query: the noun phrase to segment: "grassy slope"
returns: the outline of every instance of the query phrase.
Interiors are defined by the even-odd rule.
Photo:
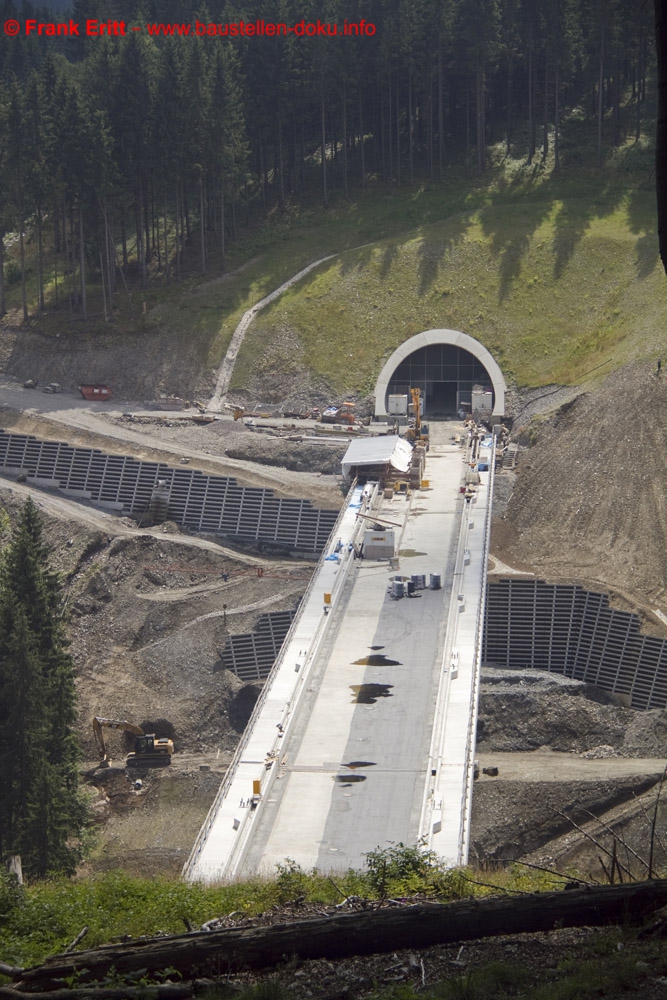
[[[147,290],[118,291],[113,324],[102,318],[101,287],[89,286],[90,321],[72,323],[66,310],[31,317],[27,326],[48,333],[100,342],[165,333],[178,370],[178,342],[194,345],[202,370],[214,375],[243,312],[311,261],[335,252],[341,256],[311,274],[254,321],[238,360],[231,387],[261,389],[262,378],[291,365],[297,382],[304,370],[339,394],[371,392],[383,361],[405,338],[430,327],[451,327],[473,335],[490,348],[508,377],[526,385],[576,382],[604,362],[604,373],[632,358],[660,353],[667,308],[667,283],[658,262],[651,143],[630,143],[609,153],[604,168],[595,170],[591,127],[573,118],[562,138],[563,173],[555,177],[550,160],[529,165],[494,152],[496,164],[480,179],[451,168],[444,183],[389,191],[375,182],[348,202],[335,195],[326,211],[314,201],[274,212],[265,225],[239,229],[239,239],[231,246],[226,277],[198,277],[196,250],[188,251],[187,280],[169,286],[155,273]],[[29,286],[33,313],[35,286],[34,247],[28,238]],[[19,307],[20,289],[15,277],[9,288],[10,307]]]
[[[83,948],[96,947],[123,933],[137,936],[165,933],[183,933],[186,917],[195,927],[216,916],[234,911],[249,917],[298,898],[325,904],[339,903],[342,893],[372,899],[420,894],[443,901],[472,896],[487,896],[509,891],[553,891],[568,879],[513,865],[478,884],[467,879],[465,870],[446,870],[434,857],[400,845],[397,849],[373,852],[379,860],[388,857],[388,870],[359,873],[350,870],[335,881],[320,873],[304,871],[290,859],[276,866],[275,877],[209,886],[165,878],[141,879],[117,870],[83,880],[53,879],[29,885],[21,890],[0,878],[0,961],[22,966],[39,963],[71,942],[83,926],[89,928]],[[418,859],[403,871],[399,860],[404,855]],[[391,853],[399,857],[398,864],[391,864]]]
[[[414,191],[405,189],[392,196],[374,187],[358,192],[356,200],[348,202],[333,196],[330,208],[324,211],[319,204],[291,205],[283,215],[275,211],[264,228],[241,234],[228,260],[229,272],[224,278],[199,284],[195,278],[184,295],[175,288],[152,289],[148,294],[151,325],[167,330],[187,329],[209,344],[209,362],[216,364],[223,357],[235,328],[245,311],[314,260],[371,243],[379,238],[395,239],[413,228],[418,220],[442,219],[456,212],[463,196],[475,201],[481,200],[487,179],[480,191],[470,191],[470,182],[457,178],[447,183]],[[249,360],[250,370],[255,370],[254,350]],[[234,384],[245,383],[242,375]]]
[[[286,333],[299,343],[306,366],[340,393],[371,392],[383,360],[406,338],[426,328],[454,328],[478,338],[492,351],[506,375],[521,384],[574,383],[604,361],[606,372],[632,358],[659,351],[667,313],[667,282],[658,261],[653,198],[647,160],[630,147],[603,172],[551,179],[522,167],[511,180],[497,174],[485,189],[459,190],[459,210],[442,221],[422,225],[403,236],[386,238],[364,248],[348,251],[295,286],[256,320],[242,348],[232,385],[241,389],[258,366],[271,364],[271,343]],[[406,202],[429,209],[429,190],[395,195],[397,211],[405,218]],[[630,169],[632,157],[643,160],[642,169]]]

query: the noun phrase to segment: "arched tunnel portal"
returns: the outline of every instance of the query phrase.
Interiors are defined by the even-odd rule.
[[[399,346],[384,365],[376,384],[375,395],[375,416],[381,420],[389,414],[389,396],[407,394],[410,388],[420,388],[424,401],[424,413],[430,417],[451,417],[462,411],[471,412],[475,409],[474,402],[479,392],[492,395],[491,416],[500,418],[504,415],[506,384],[500,368],[488,350],[478,341],[462,332],[444,329],[434,329],[417,334]],[[488,405],[483,408],[488,412]]]

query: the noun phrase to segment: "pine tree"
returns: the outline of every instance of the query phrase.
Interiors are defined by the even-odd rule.
[[[59,577],[48,566],[49,553],[37,507],[28,499],[21,515],[13,538],[2,553],[0,569],[0,855],[21,853],[25,872],[42,877],[50,872],[73,873],[79,853],[73,843],[80,835],[86,820],[86,809],[78,789],[78,749],[72,728],[75,720],[75,693],[72,662],[68,652],[62,617]]]
[[[211,122],[212,126],[214,153],[219,178],[220,248],[220,269],[225,270],[225,244],[226,202],[231,193],[233,214],[235,192],[240,176],[244,173],[248,154],[248,148],[237,56],[232,46],[220,46],[216,53],[213,66]]]

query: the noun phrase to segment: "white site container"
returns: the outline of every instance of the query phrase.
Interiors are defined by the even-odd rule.
[[[388,395],[388,414],[391,416],[404,416],[407,414],[408,406],[408,399],[407,395]]]
[[[367,530],[364,532],[363,547],[363,555],[365,559],[373,559],[377,560],[386,559],[392,559],[395,555],[395,534],[393,529],[389,530]]]

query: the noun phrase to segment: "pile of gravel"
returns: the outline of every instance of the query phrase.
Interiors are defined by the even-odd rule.
[[[618,705],[610,694],[589,684],[534,669],[507,670],[486,666],[482,672],[476,747],[480,753],[525,751],[547,748],[557,751],[583,753],[602,746],[622,757],[659,757],[665,754],[667,743],[667,712],[663,710],[638,711]]]

